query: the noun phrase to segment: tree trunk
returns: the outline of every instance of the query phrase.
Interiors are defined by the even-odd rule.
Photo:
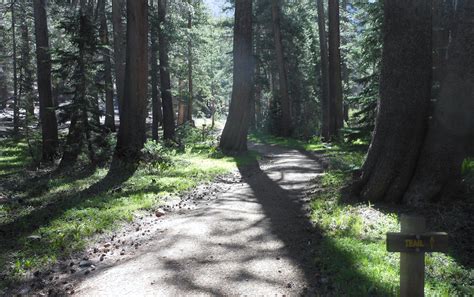
[[[4,67],[4,65],[0,65],[0,108],[5,108],[7,105],[8,95],[7,82],[6,73]],[[0,51],[0,55],[5,55],[3,51]],[[0,40],[0,43],[4,41],[2,40]]]
[[[17,56],[16,33],[16,12],[15,10],[16,0],[12,0],[11,7],[11,14],[12,36],[13,58],[13,83],[14,87],[13,108],[13,134],[18,137],[19,131],[19,115],[18,92],[18,87],[17,64]]]
[[[189,37],[188,44],[188,93],[187,116],[187,120],[191,123],[193,123],[192,112],[193,114],[193,66],[192,43],[192,37],[191,33],[192,29],[192,14],[190,11],[188,18],[188,26],[189,34],[188,39]],[[189,0],[189,5],[192,5],[192,0]]]
[[[99,0],[100,1],[98,4],[99,10],[98,12],[100,20],[100,37],[103,48],[102,53],[103,57],[104,69],[105,95],[106,110],[105,111],[105,128],[110,131],[115,132],[115,116],[113,92],[112,71],[111,61],[110,58],[111,54],[109,50],[109,42],[107,22],[106,13],[106,0]]]
[[[329,106],[330,116],[329,125],[330,137],[333,138],[338,135],[339,130],[343,127],[343,123],[344,119],[343,112],[342,86],[341,67],[340,44],[339,4],[339,0],[328,0],[329,28]]]
[[[56,155],[58,147],[58,129],[54,103],[52,97],[51,74],[51,59],[49,51],[49,41],[47,20],[46,7],[46,0],[34,1],[34,11],[35,29],[36,43],[37,73],[40,110],[40,117],[42,132],[42,157],[43,161],[49,162],[53,160]]]
[[[150,34],[151,46],[150,50],[151,68],[152,107],[152,139],[158,142],[159,138],[159,126],[162,125],[163,118],[161,100],[159,92],[159,77],[158,54],[158,41],[157,43],[158,33],[157,23],[155,20],[157,10],[154,6],[154,1],[151,1],[150,9],[153,14],[153,19],[150,23]]]
[[[117,145],[115,151],[112,168],[122,167],[122,165],[131,165],[133,170],[138,163],[141,150],[145,142],[147,101],[148,71],[148,14],[147,10],[148,4],[148,0],[127,0],[127,37],[125,82],[123,108],[120,118],[120,126],[117,139]]]
[[[159,44],[160,75],[161,85],[161,90],[163,113],[163,121],[164,139],[169,140],[173,140],[175,136],[175,114],[173,108],[171,89],[171,81],[169,69],[168,46],[168,38],[163,29],[166,25],[166,18],[167,0],[158,0],[158,12],[159,24],[158,28]]]
[[[255,73],[254,82],[253,103],[254,113],[252,116],[255,123],[253,128],[256,130],[260,129],[262,122],[262,93],[263,89],[262,84],[262,67],[261,58],[262,46],[262,42],[260,34],[261,31],[260,26],[257,26],[255,42]]]
[[[384,7],[383,44],[382,64],[380,88],[380,98],[375,130],[365,163],[362,168],[362,174],[360,179],[355,185],[355,193],[365,200],[376,201],[400,202],[413,174],[425,133],[431,92],[432,54],[431,40],[431,1],[385,0]]]
[[[225,152],[242,152],[247,150],[247,137],[249,121],[249,106],[252,94],[252,77],[253,73],[252,52],[252,0],[237,0],[235,4],[235,17],[234,30],[233,53],[233,87],[228,118],[221,137],[220,148]]]
[[[284,51],[282,41],[281,31],[280,26],[280,13],[279,0],[272,0],[272,17],[274,38],[275,50],[279,76],[280,107],[281,109],[280,136],[286,137],[290,136],[292,128],[291,115],[291,107],[289,95],[288,90],[288,86],[287,71],[284,56]]]
[[[321,80],[320,84],[321,88],[321,135],[325,141],[329,141],[331,138],[329,131],[329,73],[328,50],[328,45],[326,37],[326,21],[324,15],[324,4],[323,0],[317,0],[318,19],[319,45],[321,69]]]
[[[7,107],[8,95],[8,83],[5,59],[4,58],[0,58],[0,108],[5,108]],[[7,57],[7,51],[4,36],[5,29],[5,25],[2,18],[1,20],[0,18],[0,56],[3,57]]]
[[[125,53],[124,49],[125,45],[124,38],[124,32],[122,20],[122,15],[124,4],[124,0],[112,0],[112,21],[113,25],[114,47],[115,73],[116,90],[118,101],[119,113],[120,115],[124,92],[125,63]]]
[[[474,30],[474,5],[472,1],[465,0],[457,2],[456,23],[453,32],[453,38],[449,50],[449,57],[445,77],[441,84],[441,89],[423,146],[417,162],[416,170],[409,187],[403,198],[406,203],[417,205],[442,198],[448,198],[454,193],[453,188],[460,180],[461,166],[466,156],[473,154],[472,148],[474,136],[474,118],[471,114],[474,110]]]

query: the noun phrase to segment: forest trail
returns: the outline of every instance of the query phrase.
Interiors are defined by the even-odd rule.
[[[202,199],[195,209],[166,215],[158,224],[158,229],[151,242],[133,257],[106,268],[99,268],[77,285],[75,293],[79,296],[163,296],[250,295],[254,296],[295,295],[314,295],[318,268],[313,265],[313,242],[319,239],[319,233],[310,223],[308,216],[309,193],[315,185],[312,181],[322,173],[323,167],[317,155],[292,149],[259,144],[251,145],[251,149],[258,151],[264,156],[262,160],[252,165],[239,168],[239,171],[216,182],[227,185],[213,200]]]

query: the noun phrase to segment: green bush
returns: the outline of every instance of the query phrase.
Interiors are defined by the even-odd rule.
[[[160,171],[165,170],[169,168],[174,165],[172,156],[176,155],[176,151],[174,149],[168,148],[161,143],[152,140],[146,142],[141,152],[141,161],[145,168],[150,169],[159,169]]]

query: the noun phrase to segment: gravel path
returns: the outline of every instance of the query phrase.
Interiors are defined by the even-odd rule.
[[[312,242],[319,240],[319,232],[308,222],[308,205],[312,182],[324,170],[318,157],[305,152],[265,145],[254,145],[250,148],[261,152],[265,157],[261,163],[243,167],[236,173],[216,182],[221,190],[213,199],[207,199],[199,194],[188,197],[194,206],[191,210],[166,214],[158,224],[151,241],[132,257],[103,268],[99,268],[77,284],[75,294],[79,296],[207,296],[211,295],[242,296],[275,296],[316,295],[318,269],[312,265]]]

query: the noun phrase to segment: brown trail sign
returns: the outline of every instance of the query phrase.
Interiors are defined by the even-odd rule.
[[[387,252],[400,252],[400,297],[413,297],[424,296],[424,275],[425,271],[424,252],[446,252],[448,247],[448,234],[440,232],[425,232],[425,220],[423,217],[402,215],[400,219],[401,227],[401,233],[387,233]]]

